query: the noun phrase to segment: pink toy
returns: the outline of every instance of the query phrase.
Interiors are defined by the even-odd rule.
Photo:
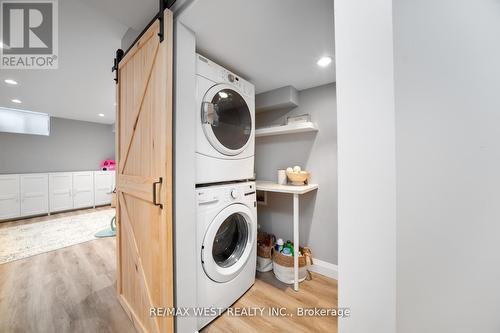
[[[110,160],[105,160],[101,162],[100,166],[101,170],[107,171],[111,171],[115,170],[116,166],[115,160],[109,159]]]

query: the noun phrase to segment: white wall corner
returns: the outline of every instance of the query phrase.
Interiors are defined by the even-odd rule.
[[[310,266],[309,270],[311,271],[322,275],[333,279],[338,280],[338,266],[334,264],[328,262],[313,258],[312,263],[314,263]]]

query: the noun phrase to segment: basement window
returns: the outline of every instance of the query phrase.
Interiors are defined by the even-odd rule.
[[[0,132],[14,133],[49,136],[50,134],[50,117],[48,114],[22,110],[0,107]]]

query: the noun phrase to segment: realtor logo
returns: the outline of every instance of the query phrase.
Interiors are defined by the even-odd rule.
[[[2,22],[0,26],[1,45],[0,52],[1,59],[0,68],[5,69],[57,69],[58,65],[58,24],[57,0],[33,0],[29,1],[17,0],[0,0],[0,15]]]

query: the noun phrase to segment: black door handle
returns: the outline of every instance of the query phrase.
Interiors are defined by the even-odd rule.
[[[157,203],[156,200],[157,198],[156,193],[157,193],[156,189],[156,185],[158,184],[162,184],[162,178],[161,176],[157,182],[153,182],[153,204],[160,207],[160,209],[163,209],[163,205],[161,203]]]

